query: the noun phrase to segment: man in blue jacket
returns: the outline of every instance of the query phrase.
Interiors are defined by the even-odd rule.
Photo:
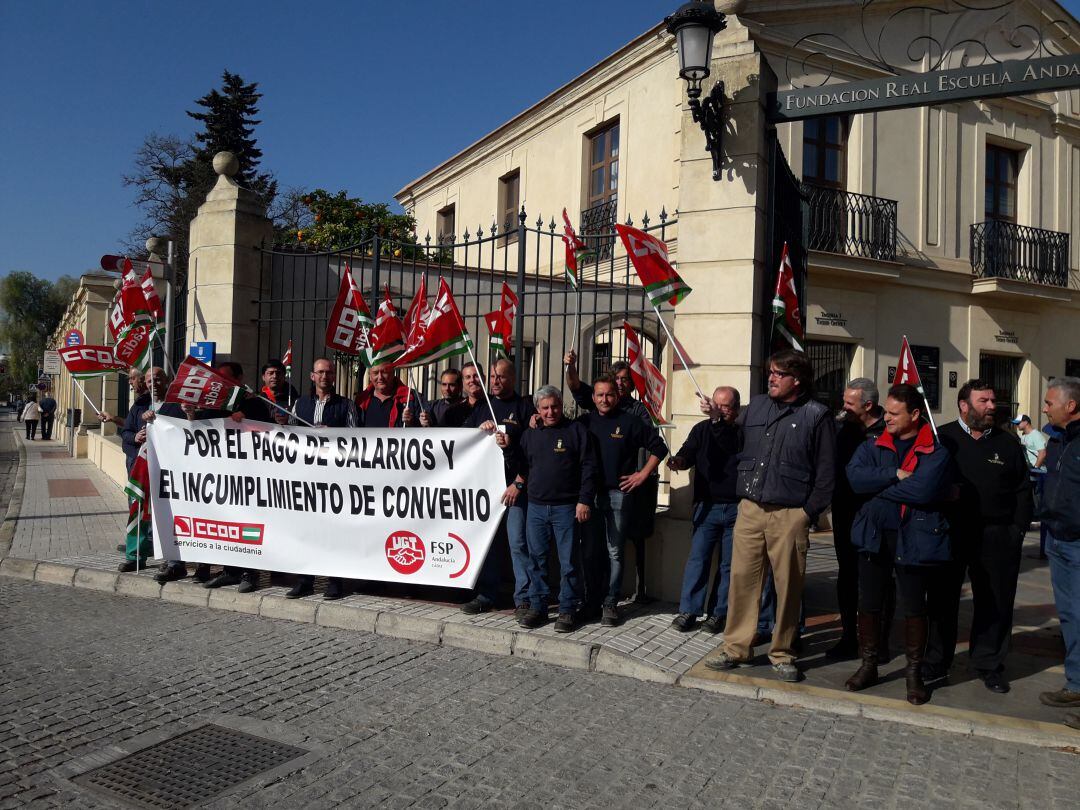
[[[948,453],[936,440],[930,425],[923,419],[927,406],[913,385],[895,385],[889,390],[885,406],[886,431],[877,439],[863,442],[846,468],[847,479],[854,493],[873,497],[858,510],[852,528],[851,542],[859,552],[859,605],[857,627],[862,665],[846,683],[850,691],[859,691],[877,683],[882,610],[894,575],[904,611],[907,701],[918,706],[930,698],[922,678],[921,665],[927,642],[929,602],[945,589],[951,552],[948,524],[939,508],[950,490],[950,462]]]
[[[1060,377],[1051,381],[1044,402],[1044,415],[1063,432],[1049,440],[1046,461],[1047,474],[1039,515],[1041,522],[1047,526],[1047,551],[1055,600],[1065,644],[1065,687],[1057,691],[1040,693],[1040,701],[1049,706],[1065,708],[1080,708],[1080,377]],[[1069,713],[1064,722],[1072,728],[1080,729],[1080,714]]]

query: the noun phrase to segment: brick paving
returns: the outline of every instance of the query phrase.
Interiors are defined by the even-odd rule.
[[[1075,754],[918,729],[893,723],[789,708],[378,636],[0,578],[0,776],[0,809],[25,806],[85,808],[119,806],[70,782],[81,770],[116,758],[144,734],[161,738],[202,725],[246,723],[245,729],[313,750],[310,760],[292,772],[256,782],[208,804],[215,808],[377,806],[400,807],[868,807],[1075,807],[1080,781]]]

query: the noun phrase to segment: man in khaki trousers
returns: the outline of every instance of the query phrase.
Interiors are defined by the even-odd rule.
[[[799,619],[810,525],[831,503],[834,481],[835,440],[833,418],[827,407],[810,397],[814,371],[808,357],[802,351],[784,350],[769,357],[768,394],[755,396],[738,419],[744,438],[739,458],[737,491],[740,501],[734,532],[727,622],[724,633],[724,643],[717,655],[705,661],[708,668],[721,671],[750,663],[762,589],[768,566],[772,569],[777,596],[776,619],[769,656],[774,671],[783,681],[799,681],[794,644]]]

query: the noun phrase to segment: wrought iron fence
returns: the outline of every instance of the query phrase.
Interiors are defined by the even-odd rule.
[[[529,226],[524,208],[511,228],[467,231],[456,241],[399,242],[378,237],[337,250],[317,252],[293,246],[262,248],[261,296],[255,300],[259,364],[282,355],[290,339],[293,345],[294,384],[300,389],[314,360],[326,354],[324,335],[345,265],[349,265],[374,314],[387,286],[395,306],[404,313],[422,280],[433,295],[441,275],[448,282],[475,345],[477,359],[486,366],[492,361],[484,315],[499,308],[502,285],[505,281],[519,298],[512,353],[521,392],[528,392],[545,383],[563,385],[563,355],[568,348],[576,348],[584,378],[594,367],[594,358],[615,359],[625,357],[622,324],[625,319],[641,333],[654,362],[660,364],[665,338],[650,304],[625,254],[615,250],[589,261],[577,290],[566,281],[561,223],[539,217]],[[430,399],[437,396],[437,377],[446,367],[466,362],[458,356],[414,371],[410,383]],[[338,354],[338,391],[349,396],[362,387],[364,370],[357,358]],[[655,222],[646,213],[638,227],[670,240],[677,221],[663,211]],[[614,244],[615,232],[594,234]]]
[[[977,278],[996,277],[1067,288],[1069,273],[1070,237],[1068,233],[1062,233],[1005,222],[991,220],[971,225],[970,231],[970,258],[973,274]]]
[[[808,249],[860,257],[891,261],[896,259],[897,231],[897,201],[890,200],[804,182],[801,188],[808,201]]]

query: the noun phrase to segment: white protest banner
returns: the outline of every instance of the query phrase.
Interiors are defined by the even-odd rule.
[[[503,455],[492,437],[474,429],[338,429],[271,426],[261,422],[222,420],[188,421],[159,416],[150,428],[149,470],[153,513],[155,554],[166,559],[219,564],[283,572],[467,588],[473,587],[505,509],[500,500],[505,487]]]

